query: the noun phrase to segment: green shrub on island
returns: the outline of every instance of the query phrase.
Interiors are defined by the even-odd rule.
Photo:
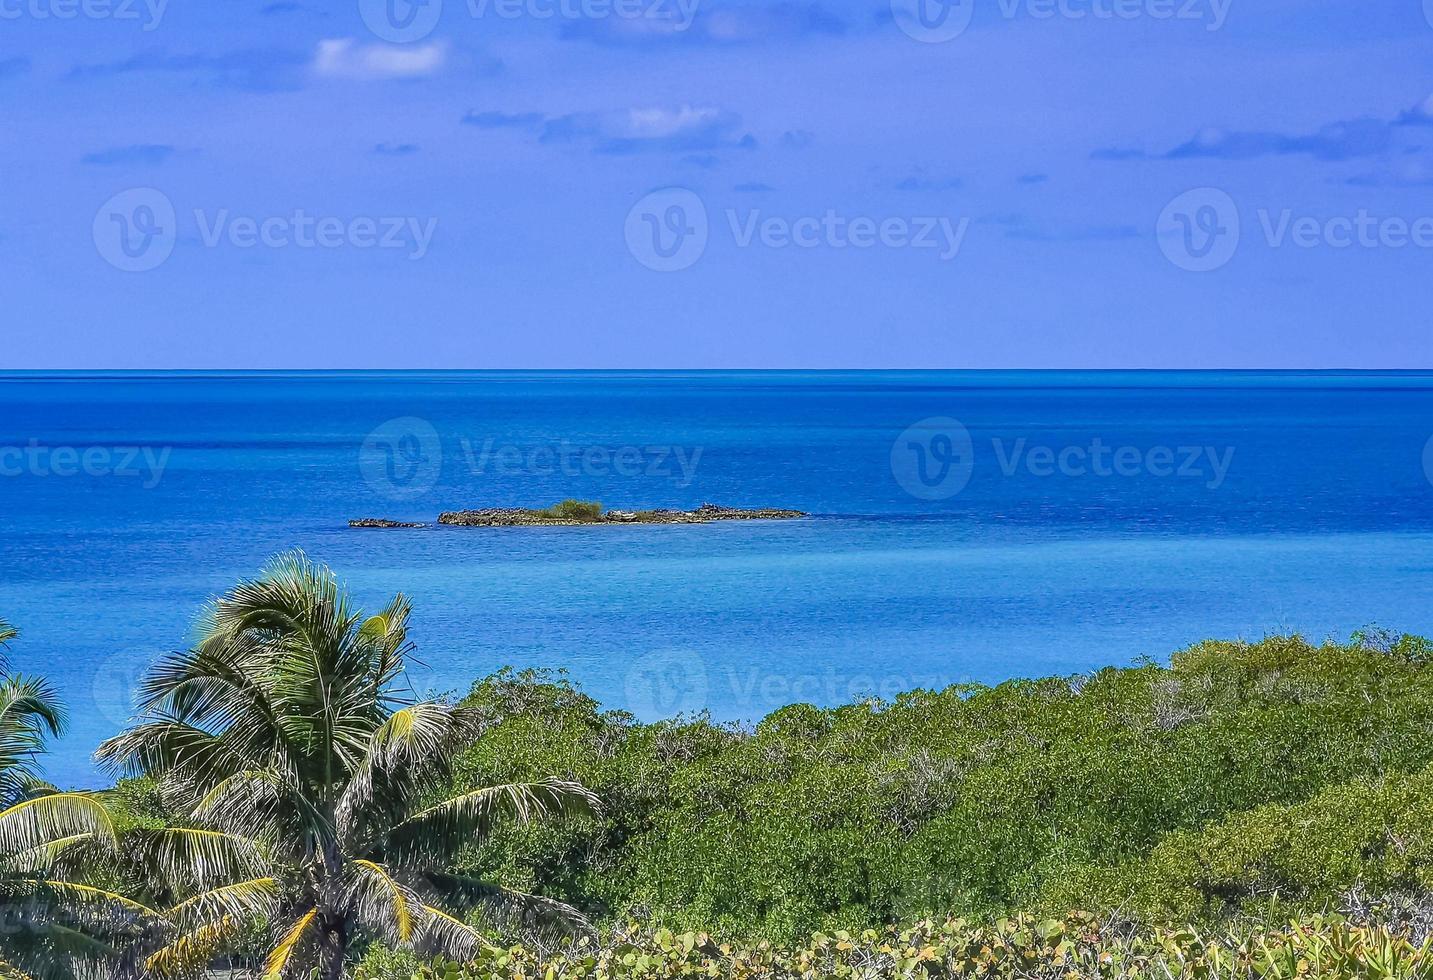
[[[1011,918],[983,927],[960,920],[924,921],[904,930],[896,927],[813,935],[795,949],[763,943],[735,946],[698,932],[620,930],[548,955],[524,946],[486,949],[469,963],[422,962],[411,956],[376,949],[357,967],[354,980],[654,980],[677,977],[788,980],[931,980],[949,977],[980,977],[998,980],[1079,980],[1083,978],[1150,978],[1154,980],[1345,980],[1349,978],[1412,980],[1433,975],[1433,939],[1416,939],[1384,927],[1353,924],[1339,917],[1314,917],[1277,926],[1251,926],[1211,932],[1191,927],[1142,929],[1079,913],[1059,919]]]
[[[540,516],[555,520],[569,520],[583,522],[596,522],[601,518],[603,511],[603,505],[599,502],[582,501],[574,499],[568,499],[538,512]]]
[[[1433,746],[1433,667],[1419,641],[1367,638],[1345,645],[1276,637],[1257,643],[1205,642],[1174,656],[1170,667],[1148,664],[1070,679],[1015,681],[995,687],[965,686],[824,710],[802,704],[781,709],[748,730],[695,718],[647,725],[601,707],[560,675],[499,673],[477,684],[465,703],[486,717],[483,739],[456,761],[456,789],[555,773],[583,782],[604,800],[604,817],[557,828],[522,828],[462,854],[465,869],[574,904],[610,924],[634,917],[666,927],[791,944],[814,931],[854,930],[952,913],[983,920],[1024,911],[1057,916],[1072,908],[1114,909],[1157,920],[1209,922],[1238,911],[1264,915],[1274,894],[1313,910],[1330,907],[1342,890],[1366,881],[1382,889],[1420,890],[1431,882],[1422,856],[1433,852],[1433,820],[1424,819]],[[1298,829],[1309,820],[1320,836],[1302,839]]]

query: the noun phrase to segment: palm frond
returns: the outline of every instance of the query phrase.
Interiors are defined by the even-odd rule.
[[[558,900],[460,875],[438,872],[424,876],[430,887],[445,898],[449,904],[479,910],[495,925],[509,929],[519,929],[544,933],[553,931],[568,932],[594,932],[592,924],[577,908]]]
[[[498,822],[508,821],[521,825],[537,820],[591,815],[599,809],[598,797],[579,783],[561,780],[547,780],[533,783],[497,785],[470,792],[423,810],[394,828],[388,837],[386,850],[401,863],[417,860],[426,864],[447,859],[462,846],[484,840]]]
[[[267,874],[268,863],[260,846],[252,839],[219,831],[187,827],[170,827],[157,830],[140,830],[132,832],[126,839],[139,867],[166,883],[182,887],[204,888],[220,882]]]
[[[223,777],[187,808],[194,820],[234,835],[271,844],[277,843],[284,834],[284,830],[298,822],[313,823],[320,819],[301,792],[293,792],[282,775],[273,771],[246,770]]]
[[[492,949],[497,948],[477,931],[452,914],[432,905],[423,905],[424,918],[417,945],[425,951],[436,953],[455,961],[465,961],[473,959],[481,949]]]
[[[89,833],[80,833],[43,842],[32,848],[14,853],[5,859],[5,865],[8,869],[24,874],[32,874],[50,871],[65,854],[95,841],[95,837]]]
[[[0,685],[0,732],[16,725],[22,725],[50,737],[59,737],[66,728],[68,720],[67,712],[54,688],[45,679],[14,674],[5,676]]]
[[[411,603],[406,596],[399,594],[393,598],[387,608],[364,622],[359,633],[361,639],[375,648],[377,655],[373,672],[374,695],[379,698],[384,697],[386,688],[403,674],[405,667],[405,660],[412,647],[407,638],[407,627],[411,612]]]
[[[267,918],[277,913],[280,896],[280,883],[273,877],[236,882],[217,887],[193,896],[166,911],[165,916],[181,929],[190,929],[199,925],[215,922],[231,916],[246,920]]]
[[[63,733],[67,724],[66,712],[55,690],[44,679],[7,675],[0,678],[0,790],[4,799],[12,801],[27,796],[29,784],[37,779],[36,757],[45,747],[48,740]]]
[[[271,695],[264,685],[265,676],[261,668],[267,652],[252,637],[244,634],[222,633],[205,638],[194,650],[166,654],[149,669],[140,686],[137,706],[142,714],[164,714],[208,729],[243,723],[260,732],[275,729],[277,721]]]
[[[6,647],[19,636],[18,631],[6,620],[0,617],[0,648]],[[5,667],[5,662],[0,658],[0,667]]]
[[[80,930],[54,921],[45,921],[34,926],[41,944],[46,951],[58,957],[74,960],[85,960],[95,963],[105,963],[116,956],[117,951],[114,946]]]
[[[345,834],[353,837],[360,823],[369,825],[404,814],[420,795],[436,787],[449,769],[455,753],[473,739],[477,731],[476,717],[471,710],[438,702],[423,702],[397,710],[373,732],[364,758],[352,774],[337,806],[339,824]]]
[[[178,978],[200,976],[217,956],[233,945],[243,933],[246,922],[241,916],[226,915],[220,919],[181,933],[166,945],[148,955],[144,961],[144,967],[149,974],[162,980],[178,980]]]
[[[298,919],[266,958],[263,975],[264,980],[281,980],[291,963],[295,961],[300,945],[317,918],[317,909],[311,909]]]
[[[0,812],[0,853],[13,855],[32,851],[62,839],[85,835],[111,845],[116,841],[113,825],[103,805],[93,796],[80,793],[58,793],[26,800]]]
[[[421,900],[408,888],[395,879],[389,871],[375,862],[360,859],[353,862],[354,873],[348,896],[348,904],[357,914],[358,920],[393,944],[409,944],[413,939],[416,913],[422,906]]]
[[[19,883],[33,887],[37,892],[47,892],[56,897],[77,902],[108,907],[149,917],[158,917],[160,913],[140,902],[122,894],[95,886],[71,881],[48,879],[16,879]]]
[[[246,768],[246,760],[233,744],[222,736],[175,718],[160,715],[139,724],[103,742],[95,754],[95,760],[103,769],[114,774],[132,777],[149,775],[193,778],[215,773],[214,781],[226,774]]]
[[[0,956],[0,980],[38,980],[33,974],[29,973],[17,966],[8,959]]]

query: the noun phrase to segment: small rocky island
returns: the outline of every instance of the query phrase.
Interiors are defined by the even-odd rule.
[[[741,509],[706,503],[694,510],[649,509],[632,511],[604,510],[600,503],[570,500],[546,509],[512,508],[492,508],[446,512],[439,515],[438,524],[468,527],[562,526],[654,524],[700,524],[721,521],[756,520],[788,520],[809,516],[802,511],[773,508]],[[366,518],[348,522],[354,528],[423,528],[425,524]]]

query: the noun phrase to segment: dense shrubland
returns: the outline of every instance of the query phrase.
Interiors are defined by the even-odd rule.
[[[1415,891],[1430,884],[1433,844],[1433,665],[1425,643],[1372,636],[1345,645],[1276,637],[1257,643],[1204,643],[1175,656],[1171,665],[1106,670],[1087,677],[1014,682],[994,688],[964,687],[836,708],[787,707],[746,731],[694,719],[647,726],[601,708],[560,676],[502,673],[477,684],[466,702],[487,718],[481,741],[458,759],[459,787],[557,773],[588,785],[605,803],[602,819],[499,836],[463,856],[470,867],[562,899],[609,921],[642,920],[677,929],[795,942],[814,930],[858,929],[952,913],[983,919],[1021,911],[1057,915],[1078,907],[1168,920],[1211,921],[1230,914],[1325,908],[1360,881],[1382,891]]]
[[[964,686],[830,708],[792,704],[748,728],[687,717],[651,725],[603,708],[560,674],[501,672],[478,682],[463,701],[415,703],[402,694],[408,606],[401,596],[373,617],[357,612],[328,571],[295,554],[220,598],[204,615],[196,648],[159,659],[140,691],[141,723],[103,746],[99,758],[129,776],[104,794],[63,794],[36,778],[34,756],[63,728],[63,711],[42,681],[0,677],[0,885],[23,918],[0,931],[0,978],[112,975],[183,979],[220,966],[281,978],[354,974],[370,980],[631,980],[673,976],[744,977],[1330,977],[1433,977],[1433,650],[1425,640],[1374,633],[1316,645],[1296,637],[1200,644],[1160,663],[988,687]],[[0,647],[15,635],[0,622]]]

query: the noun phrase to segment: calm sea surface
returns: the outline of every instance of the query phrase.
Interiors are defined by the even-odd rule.
[[[97,784],[89,753],[127,720],[135,677],[156,654],[185,645],[204,602],[285,549],[300,548],[333,566],[370,608],[398,590],[414,597],[420,692],[459,692],[500,665],[564,667],[596,698],[646,718],[706,709],[722,719],[754,719],[790,701],[830,702],[965,681],[1080,672],[1168,653],[1206,637],[1252,637],[1279,630],[1342,637],[1367,624],[1433,634],[1433,373],[853,373],[0,375],[0,613],[23,631],[10,653],[17,668],[49,675],[72,706],[73,729],[48,762],[62,784]],[[444,508],[551,503],[566,497],[597,499],[614,508],[722,504],[801,508],[814,516],[794,522],[694,526],[356,531],[345,522],[364,515],[430,521]]]

